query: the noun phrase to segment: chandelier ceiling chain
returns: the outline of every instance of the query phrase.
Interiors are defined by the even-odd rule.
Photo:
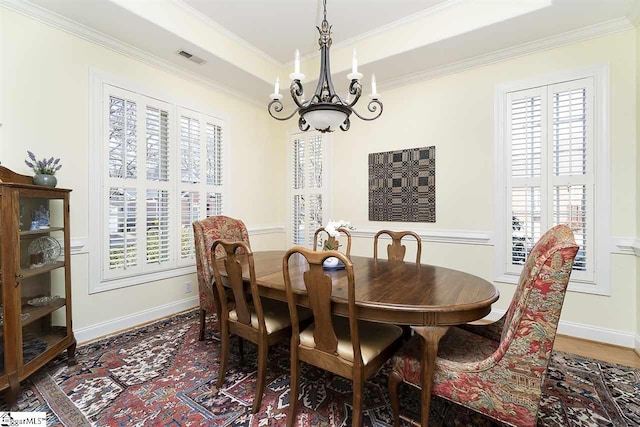
[[[296,106],[295,110],[289,115],[277,116],[284,108],[281,101],[282,96],[279,92],[279,78],[276,79],[274,93],[270,95],[271,101],[268,105],[268,111],[273,118],[283,121],[291,118],[299,112],[298,126],[301,131],[307,131],[312,127],[323,133],[333,131],[339,128],[346,132],[350,127],[350,117],[352,113],[359,118],[366,121],[376,120],[382,114],[383,106],[376,91],[375,75],[372,75],[372,92],[369,96],[370,100],[367,109],[374,115],[370,117],[361,116],[354,108],[362,94],[362,86],[360,80],[363,75],[357,71],[357,61],[355,49],[353,53],[352,70],[347,76],[350,81],[348,89],[348,96],[343,100],[337,93],[334,88],[331,76],[329,51],[332,43],[331,34],[332,27],[327,20],[326,0],[323,0],[324,11],[322,23],[317,28],[320,36],[318,41],[320,48],[321,61],[319,78],[315,91],[308,101],[303,98],[304,91],[302,82],[306,76],[300,72],[300,57],[297,49],[294,64],[294,72],[289,75],[291,80],[290,91],[292,99]]]

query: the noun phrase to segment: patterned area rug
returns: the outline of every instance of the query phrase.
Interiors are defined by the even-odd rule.
[[[66,367],[66,357],[60,356],[23,384],[18,406],[20,411],[47,411],[48,425],[73,427],[88,426],[259,426],[284,425],[289,401],[289,358],[288,343],[270,348],[266,390],[260,412],[254,416],[250,413],[256,378],[256,347],[249,343],[245,344],[245,363],[241,365],[234,339],[226,381],[222,389],[216,389],[219,347],[217,333],[210,332],[205,341],[198,341],[198,324],[196,312],[189,312],[83,346],[77,349],[78,366]],[[640,370],[557,352],[553,356],[544,389],[538,426],[640,426]],[[302,363],[301,401],[298,426],[349,426],[351,415],[351,382]],[[365,426],[390,426],[392,418],[387,393],[387,368],[365,384]],[[446,426],[495,426],[495,422],[471,411],[438,398],[433,398],[431,423]],[[418,394],[406,385],[402,390],[402,407],[410,413],[418,414]],[[6,403],[1,400],[0,410],[6,410]]]

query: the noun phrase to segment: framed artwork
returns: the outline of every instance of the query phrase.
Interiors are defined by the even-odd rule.
[[[369,221],[431,222],[436,222],[435,155],[435,146],[369,154]]]

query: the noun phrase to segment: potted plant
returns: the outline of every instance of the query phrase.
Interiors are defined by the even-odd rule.
[[[42,186],[55,187],[57,184],[57,178],[55,177],[55,173],[60,170],[62,166],[59,158],[55,159],[52,157],[48,159],[44,158],[41,160],[37,160],[35,155],[31,151],[27,151],[28,155],[28,159],[25,160],[25,164],[31,168],[35,173],[33,180],[33,184]]]
[[[351,230],[355,228],[349,224],[351,223],[343,220],[335,221],[330,220],[325,227],[325,231],[329,237],[324,241],[323,250],[327,251],[332,250],[338,250],[341,245],[337,240],[340,235],[338,229],[345,228]],[[323,266],[326,268],[330,268],[345,267],[336,257],[329,257],[324,261]]]

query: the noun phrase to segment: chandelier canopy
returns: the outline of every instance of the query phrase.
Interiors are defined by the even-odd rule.
[[[339,128],[346,132],[350,127],[350,117],[352,113],[362,120],[371,121],[377,119],[382,114],[383,106],[376,91],[375,75],[372,76],[370,100],[367,109],[374,114],[370,117],[363,117],[353,108],[360,98],[362,91],[360,80],[363,75],[357,71],[357,59],[355,49],[353,53],[352,72],[346,76],[350,81],[347,98],[343,99],[336,93],[331,78],[329,49],[332,43],[331,34],[331,28],[326,17],[326,0],[323,0],[324,16],[320,27],[316,27],[319,32],[319,43],[321,55],[320,73],[315,91],[309,100],[304,100],[303,96],[304,92],[302,82],[306,76],[300,72],[300,54],[296,49],[294,72],[288,76],[291,78],[290,92],[293,100],[297,107],[291,114],[280,116],[276,114],[283,112],[282,96],[279,92],[279,78],[276,79],[274,93],[270,95],[271,101],[268,105],[268,111],[273,118],[283,121],[291,118],[299,112],[298,126],[303,132],[313,128],[323,133],[332,132]]]

